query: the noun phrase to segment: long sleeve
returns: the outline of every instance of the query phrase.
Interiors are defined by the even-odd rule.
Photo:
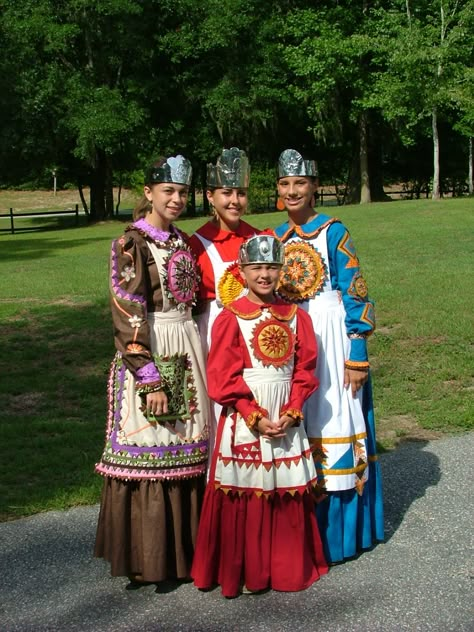
[[[375,330],[375,316],[373,303],[368,296],[367,284],[361,274],[359,262],[351,236],[345,227],[340,222],[336,222],[328,228],[327,239],[330,264],[331,279],[333,287],[341,292],[346,315],[345,321],[347,333],[351,340],[351,348],[348,360],[355,362],[366,362],[368,358],[366,338]]]
[[[148,249],[145,241],[137,240],[131,235],[127,234],[112,242],[110,265],[110,299],[116,349],[122,354],[125,365],[136,377],[140,384],[152,384],[160,380],[159,373],[153,361],[150,339],[150,331],[147,319],[148,305],[148,297],[152,295],[148,265]]]
[[[296,339],[295,345],[294,366],[290,394],[288,403],[282,407],[282,412],[288,410],[301,411],[304,403],[309,396],[317,389],[319,382],[315,374],[317,358],[317,343],[311,319],[309,315],[302,309],[298,309],[297,314]]]
[[[224,309],[215,320],[212,330],[212,341],[208,359],[207,370],[208,392],[210,398],[222,405],[234,408],[247,420],[254,414],[263,411],[255,400],[253,394],[243,379],[243,370],[245,366],[245,361],[248,357],[248,352],[242,339],[236,317],[229,311]]]

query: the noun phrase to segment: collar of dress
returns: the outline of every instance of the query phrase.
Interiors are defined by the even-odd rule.
[[[240,318],[247,320],[252,320],[260,317],[263,313],[267,312],[276,319],[282,321],[290,321],[294,316],[298,306],[294,304],[289,304],[276,297],[273,303],[269,304],[258,304],[254,303],[245,296],[229,304],[226,308]]]
[[[295,235],[303,239],[313,239],[323,230],[328,226],[336,222],[341,222],[338,218],[329,217],[323,214],[318,214],[312,221],[302,225],[294,225],[290,226],[288,221],[275,229],[275,234],[280,240],[284,242]]]
[[[203,237],[211,241],[224,241],[232,238],[236,236],[246,239],[258,233],[259,231],[255,229],[245,222],[241,220],[238,227],[235,231],[228,231],[219,229],[211,220],[198,229],[198,233]]]
[[[140,218],[140,219],[134,222],[130,227],[130,229],[135,229],[143,233],[154,241],[162,243],[168,241],[171,235],[179,237],[179,231],[172,225],[170,225],[170,230],[168,231],[162,230],[155,227],[148,223],[144,218]]]

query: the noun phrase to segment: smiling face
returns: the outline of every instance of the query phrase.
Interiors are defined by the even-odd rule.
[[[318,184],[316,179],[305,176],[285,176],[278,180],[277,185],[279,197],[283,200],[289,215],[296,220],[301,219],[305,219],[314,213],[313,208],[313,197],[317,190]]]
[[[144,188],[144,194],[152,206],[152,210],[147,219],[154,226],[162,230],[168,230],[171,223],[177,219],[185,207],[188,199],[189,187],[183,184],[167,183],[156,183],[158,184],[146,185]]]
[[[247,189],[243,188],[218,188],[213,190],[207,190],[206,195],[211,205],[214,206],[216,213],[216,219],[219,224],[221,230],[233,231],[239,226],[241,216],[246,212],[248,202]]]
[[[248,299],[257,303],[271,303],[273,300],[274,292],[278,284],[281,269],[281,265],[275,264],[270,264],[256,263],[243,266],[240,266],[240,272],[247,284],[248,290]]]

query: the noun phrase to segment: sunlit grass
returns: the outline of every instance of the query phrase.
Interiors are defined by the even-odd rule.
[[[0,516],[7,518],[98,501],[101,479],[92,471],[102,449],[105,427],[107,368],[114,352],[108,301],[107,271],[110,240],[121,233],[126,223],[113,221],[96,226],[0,236],[0,319],[3,349],[0,359],[3,434],[0,451]],[[473,427],[473,371],[472,264],[474,253],[473,199],[452,199],[439,202],[425,200],[326,209],[344,220],[354,238],[370,292],[376,303],[377,329],[369,344],[373,375],[376,416],[381,444],[387,447],[406,437],[429,437],[441,433],[462,431]],[[285,220],[285,213],[266,213],[245,218],[259,228],[272,227]],[[205,218],[180,220],[180,227],[190,234]]]

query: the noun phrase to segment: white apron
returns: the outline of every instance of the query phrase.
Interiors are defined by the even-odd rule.
[[[212,327],[216,318],[222,310],[224,306],[219,295],[219,283],[228,267],[235,263],[235,260],[227,261],[223,261],[214,243],[195,232],[196,237],[200,240],[203,245],[211,263],[213,269],[215,284],[215,293],[216,299],[207,302],[205,310],[195,318],[199,331],[205,359],[207,359],[211,343],[211,339]],[[222,409],[221,405],[211,400],[211,405],[212,417],[209,432],[209,464],[211,461],[212,453],[215,441],[215,431]]]
[[[319,388],[310,397],[305,404],[304,411],[306,431],[312,447],[320,483],[324,482],[326,491],[340,491],[357,487],[368,480],[367,433],[362,407],[362,388],[353,398],[351,388],[344,389],[344,361],[349,358],[350,344],[345,325],[345,310],[339,292],[332,289],[327,243],[327,227],[313,239],[304,240],[316,249],[326,266],[327,272],[327,279],[320,292],[314,298],[306,300],[299,304],[311,317],[318,344],[318,357],[316,374],[320,382]],[[287,243],[303,241],[298,238],[290,238]]]
[[[244,419],[234,409],[227,409],[227,415],[216,446],[219,451],[214,476],[214,482],[225,490],[230,490],[263,493],[283,492],[288,491],[292,493],[308,489],[316,480],[316,472],[306,434],[302,426],[292,426],[286,430],[286,435],[279,439],[268,439],[248,428]],[[257,319],[248,320],[236,317],[252,362],[252,368],[244,368],[243,377],[259,405],[268,410],[271,421],[277,421],[281,408],[288,402],[294,365],[292,357],[283,367],[265,366],[255,357],[251,344],[252,331],[258,322],[267,319],[268,315],[264,313]],[[294,332],[296,327],[296,317],[288,324]]]

